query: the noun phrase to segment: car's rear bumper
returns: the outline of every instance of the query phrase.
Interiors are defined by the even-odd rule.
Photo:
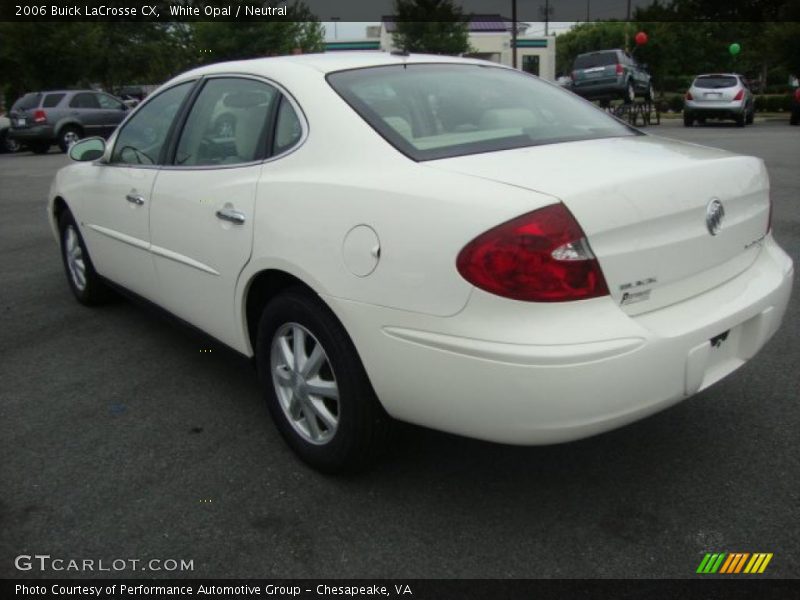
[[[614,99],[625,95],[626,89],[626,85],[624,80],[618,79],[619,80],[607,82],[596,82],[588,81],[574,82],[569,89],[580,96],[590,100],[609,99]]]
[[[689,115],[696,118],[713,118],[736,119],[742,117],[747,112],[747,108],[744,102],[698,102],[686,101],[684,109],[684,115]]]
[[[31,142],[52,142],[56,136],[52,125],[41,125],[22,128],[9,128],[9,137],[22,143]]]
[[[778,329],[789,299],[793,275],[792,261],[768,236],[756,262],[737,277],[699,296],[636,317],[627,316],[609,297],[566,304],[534,304],[510,301],[476,290],[464,310],[451,318],[437,318],[327,297],[328,301],[350,332],[376,391],[387,411],[398,419],[480,439],[513,444],[548,444],[578,439],[616,428],[661,410],[713,384],[749,360]],[[714,348],[711,340],[727,333],[727,338]]]

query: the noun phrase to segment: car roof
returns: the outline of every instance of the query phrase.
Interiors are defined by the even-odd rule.
[[[613,53],[622,52],[622,49],[616,48],[612,49],[605,49],[582,53],[577,55],[578,56],[585,56],[606,53]]]
[[[712,73],[708,74],[701,74],[696,76],[695,78],[722,77],[740,77],[740,75],[735,73]]]
[[[290,66],[308,68],[324,73],[329,73],[342,70],[393,65],[443,63],[489,65],[502,67],[502,65],[477,59],[470,59],[441,55],[411,54],[406,55],[376,51],[353,51],[349,52],[317,53],[260,58],[238,61],[217,63],[197,68],[183,74],[194,76],[225,72],[240,71],[244,73],[267,74],[277,67]]]

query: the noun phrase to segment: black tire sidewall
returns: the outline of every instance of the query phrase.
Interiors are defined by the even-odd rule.
[[[69,147],[65,139],[66,134],[70,132],[76,133],[81,140],[81,133],[79,129],[71,125],[67,125],[59,131],[58,144],[59,147],[63,153],[68,153]]]
[[[91,306],[103,303],[110,299],[111,293],[95,271],[79,227],[69,211],[65,210],[59,218],[59,244],[65,273],[70,289],[77,300],[84,305]],[[67,261],[65,237],[66,230],[70,226],[74,227],[81,249],[85,267],[86,284],[83,290],[78,288],[72,278]]]
[[[306,462],[315,468],[324,472],[334,473],[358,470],[368,464],[373,457],[364,455],[369,448],[373,450],[380,445],[381,430],[387,427],[388,417],[379,403],[369,382],[356,350],[345,330],[330,310],[320,301],[304,290],[292,290],[277,296],[265,308],[259,324],[256,347],[256,359],[259,377],[271,415],[279,431],[292,449]],[[311,332],[324,349],[331,364],[339,391],[339,420],[336,432],[331,440],[323,445],[315,445],[302,438],[289,421],[278,401],[272,379],[270,359],[271,346],[275,332],[283,325],[291,322],[298,323]]]

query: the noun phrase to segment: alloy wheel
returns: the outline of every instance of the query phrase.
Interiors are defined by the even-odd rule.
[[[73,225],[68,225],[64,232],[65,257],[72,282],[79,291],[83,291],[86,287],[86,266],[77,231]]]
[[[270,354],[270,366],[275,393],[285,416],[294,429],[305,441],[317,445],[325,445],[335,436],[339,423],[340,411],[338,386],[328,355],[316,337],[302,325],[293,322],[282,325],[274,334]]]

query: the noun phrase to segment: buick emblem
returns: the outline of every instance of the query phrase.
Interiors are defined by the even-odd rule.
[[[717,235],[720,230],[725,214],[724,208],[720,200],[716,198],[712,198],[709,202],[706,209],[706,223],[708,231],[712,236]]]

